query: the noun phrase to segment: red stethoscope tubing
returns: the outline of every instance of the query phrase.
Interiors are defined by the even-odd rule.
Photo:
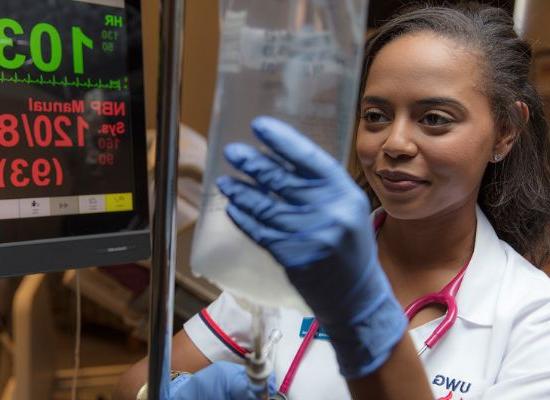
[[[455,277],[441,290],[421,297],[413,302],[405,309],[405,313],[409,321],[422,309],[434,303],[441,304],[447,307],[447,311],[443,320],[434,330],[427,340],[424,342],[425,346],[418,352],[419,357],[427,348],[432,349],[450,329],[456,321],[458,311],[455,298],[458,293],[466,271],[471,259],[470,258]],[[297,371],[306,351],[313,340],[319,328],[318,320],[314,320],[295,355],[279,389],[278,393],[286,396],[295,377]],[[383,212],[375,216],[374,225],[375,231],[378,231],[381,226],[384,222],[387,214]]]
[[[470,260],[468,260],[456,276],[442,289],[438,292],[431,293],[423,296],[413,302],[405,309],[405,313],[410,322],[416,314],[424,308],[435,303],[446,306],[447,311],[443,319],[424,343],[424,347],[417,354],[421,355],[425,350],[433,348],[450,329],[454,324],[457,318],[458,310],[455,298],[458,292]]]
[[[308,347],[313,340],[319,328],[319,324],[317,320],[313,320],[312,324],[309,329],[292,361],[290,366],[280,386],[279,391],[280,394],[287,395],[296,373]]]

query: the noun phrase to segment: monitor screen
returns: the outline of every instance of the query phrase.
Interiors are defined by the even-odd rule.
[[[150,252],[148,218],[140,7],[139,0],[3,0],[0,4],[0,261],[0,275],[13,275],[83,266],[113,264],[147,258]]]

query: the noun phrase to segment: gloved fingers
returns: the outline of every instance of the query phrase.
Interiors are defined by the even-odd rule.
[[[271,228],[284,232],[293,233],[319,224],[319,216],[315,211],[315,207],[308,205],[293,205],[279,200],[257,187],[250,184],[228,176],[224,176],[217,179],[218,186],[220,190],[230,201],[234,205],[242,211],[256,219],[260,223],[265,226]]]
[[[299,176],[282,165],[278,161],[267,155],[259,151],[255,147],[242,143],[233,143],[226,146],[224,154],[229,163],[242,172],[254,179],[262,188],[275,193],[291,203],[298,204],[305,204],[318,201],[321,194],[320,189],[326,185],[325,179],[310,179]]]
[[[226,381],[226,394],[222,399],[231,400],[251,400],[255,399],[249,395],[249,384],[245,366],[225,361],[214,362],[215,368],[219,370],[218,375],[223,376]]]
[[[334,158],[320,147],[291,126],[282,121],[266,116],[262,116],[253,120],[252,124],[252,128],[256,136],[275,153],[293,165],[300,174],[309,178],[327,178],[335,176],[343,169]]]
[[[210,400],[214,399],[235,400],[248,400],[248,383],[244,366],[224,361],[216,362],[192,375],[181,385],[175,386],[171,382],[170,399],[179,400]]]
[[[254,400],[258,399],[258,390],[261,390],[262,395],[265,388],[253,387],[246,374],[246,370],[244,366],[237,365],[233,364],[232,368],[235,371],[227,375],[232,377],[232,380],[229,385],[231,389],[229,393],[230,395],[229,400]],[[268,379],[268,391],[270,396],[276,395],[276,381],[275,377],[272,373]],[[226,362],[219,362],[224,363],[231,364]]]
[[[322,243],[319,242],[308,237],[298,240],[297,236],[302,236],[300,235],[295,235],[295,239],[287,240],[282,240],[272,243],[269,249],[271,253],[278,262],[286,268],[288,272],[295,269],[305,269],[317,261],[321,260],[328,254]]]
[[[259,245],[269,250],[272,244],[285,239],[289,234],[266,226],[257,221],[254,217],[248,214],[231,203],[227,206],[226,211],[231,220],[236,224],[239,229]]]

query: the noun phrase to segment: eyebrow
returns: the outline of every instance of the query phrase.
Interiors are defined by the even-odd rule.
[[[361,105],[364,107],[365,103],[370,103],[378,105],[389,106],[391,103],[387,100],[381,97],[375,96],[364,96],[361,101]]]
[[[467,114],[467,110],[465,106],[461,103],[453,98],[441,97],[431,97],[433,98],[428,98],[418,101],[418,104],[428,106],[442,106],[446,105],[453,106],[459,109],[462,113]]]
[[[427,106],[453,106],[459,109],[462,113],[467,114],[467,109],[458,101],[452,98],[444,97],[430,97],[415,102],[420,105]],[[390,101],[378,96],[364,96],[361,101],[361,105],[363,106],[367,103],[375,104],[376,105],[387,106],[391,105]]]

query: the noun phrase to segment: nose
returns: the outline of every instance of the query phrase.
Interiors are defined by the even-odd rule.
[[[394,159],[407,158],[411,158],[415,156],[418,150],[417,146],[414,141],[414,135],[415,125],[404,116],[400,117],[396,117],[393,122],[388,128],[388,133],[382,148],[383,152],[388,156]]]

